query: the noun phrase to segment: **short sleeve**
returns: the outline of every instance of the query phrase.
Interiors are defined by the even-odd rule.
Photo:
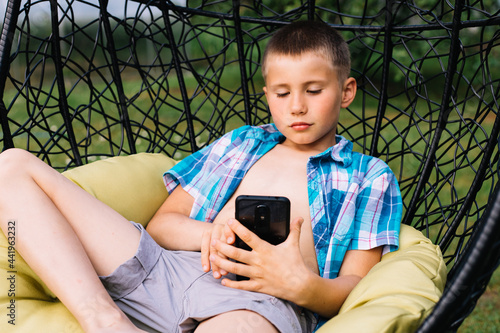
[[[380,160],[374,159],[372,167],[368,168],[369,172],[366,174],[360,189],[360,193],[357,199],[354,226],[354,233],[350,244],[348,250],[355,249],[366,250],[381,246],[385,246],[384,253],[397,250],[399,242],[399,236],[402,213],[402,201],[399,186],[394,174],[385,163]],[[377,169],[375,165],[379,166]]]
[[[178,162],[175,166],[167,171],[163,174],[163,178],[166,188],[170,194],[179,184],[184,188],[186,188],[200,172],[202,170],[201,166],[205,164],[206,159],[210,156],[210,152],[211,146],[208,146],[188,156],[182,160]]]
[[[206,147],[186,157],[169,170],[164,173],[163,178],[166,187],[170,194],[180,184],[183,189],[194,197],[198,196],[201,187],[205,186],[209,175],[214,168],[218,166],[222,157],[226,155],[228,150],[234,145],[234,136],[240,131],[234,131],[226,134]]]

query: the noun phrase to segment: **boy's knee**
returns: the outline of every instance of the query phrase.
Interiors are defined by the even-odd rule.
[[[30,159],[35,158],[32,154],[25,150],[16,148],[12,148],[5,151],[0,154],[0,177],[11,177],[24,171]]]

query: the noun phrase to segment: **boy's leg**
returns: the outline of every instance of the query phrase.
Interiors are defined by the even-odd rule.
[[[278,333],[278,329],[266,319],[259,314],[255,312],[247,310],[235,310],[215,316],[200,323],[195,331],[197,333],[210,333],[241,332],[272,333]]]
[[[86,330],[98,330],[97,325],[111,326],[122,331],[132,331],[134,327],[116,306],[105,290],[97,275],[108,275],[122,263],[134,255],[140,239],[140,232],[123,217],[93,197],[37,158],[22,150],[12,149],[0,154],[0,226],[6,233],[8,221],[16,221],[16,248],[30,266],[74,315]],[[130,326],[125,329],[121,325]]]

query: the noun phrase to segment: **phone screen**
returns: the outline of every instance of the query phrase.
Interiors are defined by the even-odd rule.
[[[290,202],[288,198],[276,196],[250,196],[246,195],[236,197],[236,207],[235,218],[262,239],[274,245],[282,243],[287,237],[289,232],[290,216]],[[250,249],[247,245],[237,237],[236,246],[243,248]]]

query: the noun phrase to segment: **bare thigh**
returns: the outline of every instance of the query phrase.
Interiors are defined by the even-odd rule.
[[[255,312],[247,310],[236,310],[221,314],[206,320],[199,324],[195,332],[198,333],[206,333],[210,332],[219,333],[250,333],[254,332],[259,333],[279,333],[275,326],[270,323],[266,318]]]
[[[128,221],[115,211],[92,196],[45,163],[29,153],[21,150],[13,149],[0,154],[0,214],[2,218],[1,224],[5,224],[7,219],[17,219],[22,228],[34,228],[26,223],[46,223],[49,230],[53,226],[53,234],[43,235],[49,237],[58,237],[55,227],[60,227],[63,235],[68,223],[76,234],[96,271],[100,275],[108,275],[123,262],[134,255],[140,241],[140,232]],[[105,187],[113,184],[104,184]]]

